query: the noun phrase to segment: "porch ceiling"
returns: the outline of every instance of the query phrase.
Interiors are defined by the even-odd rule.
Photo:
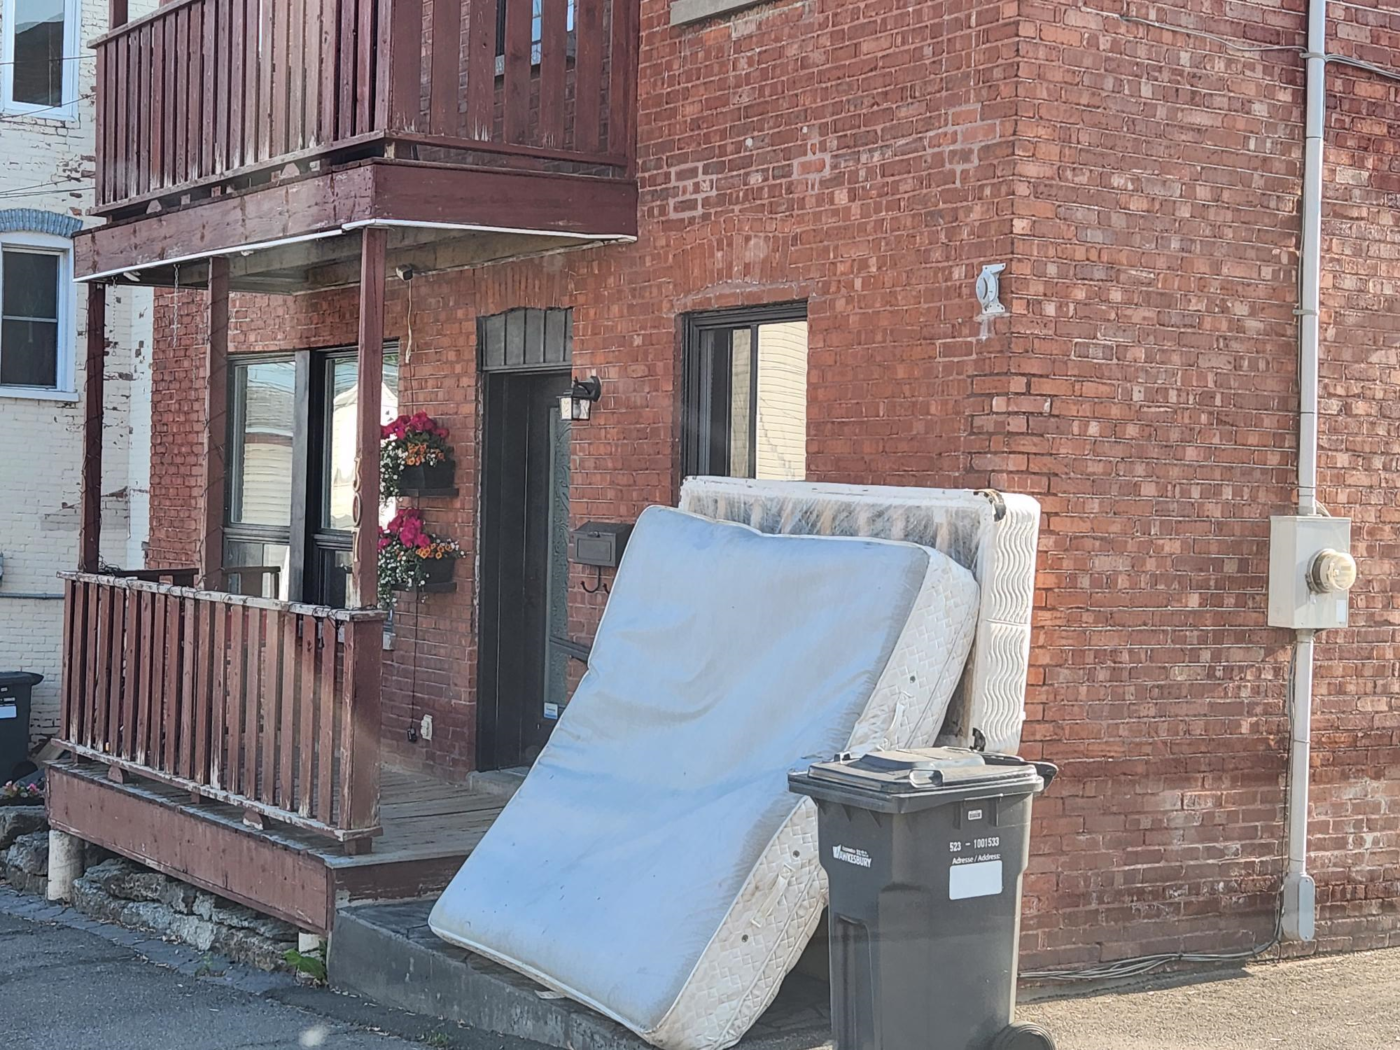
[[[456,166],[375,158],[334,171],[284,180],[276,185],[221,197],[127,222],[86,229],[75,238],[76,277],[79,281],[120,277],[139,285],[200,287],[208,283],[208,258],[228,255],[233,288],[254,291],[291,292],[348,285],[358,282],[360,237],[347,235],[374,224],[389,227],[389,266],[408,264],[424,270],[450,268],[586,245],[636,239],[638,190],[631,180]]]

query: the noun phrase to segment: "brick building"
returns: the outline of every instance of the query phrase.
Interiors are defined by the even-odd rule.
[[[81,461],[85,363],[77,350],[85,336],[85,319],[77,309],[72,280],[72,237],[84,224],[92,200],[94,64],[79,44],[106,22],[105,4],[67,0],[51,4],[16,0],[0,9],[0,245],[5,259],[0,278],[15,298],[4,305],[5,330],[0,337],[0,560],[0,671],[26,670],[46,676],[34,691],[30,736],[36,741],[57,732],[61,681],[62,594],[54,574],[73,565],[79,530],[77,499]],[[107,360],[106,468],[103,481],[104,557],[111,565],[140,563],[146,525],[151,291],[133,288],[114,294],[108,325],[114,353]],[[21,322],[31,309],[38,320]]]
[[[1029,965],[1075,966],[1150,952],[1241,950],[1271,939],[1283,869],[1291,634],[1266,622],[1269,517],[1293,508],[1298,441],[1298,265],[1304,104],[1302,0],[1174,0],[1145,7],[1106,0],[1104,12],[1062,1],[779,0],[689,21],[694,3],[641,0],[636,91],[637,236],[617,244],[541,244],[470,264],[405,254],[414,275],[385,282],[383,334],[397,357],[397,408],[426,411],[451,429],[457,492],[418,499],[430,529],[464,545],[454,591],[398,600],[383,666],[382,746],[393,763],[459,780],[475,769],[527,763],[542,726],[540,711],[502,711],[500,560],[502,530],[495,399],[556,397],[567,374],[601,379],[602,399],[570,430],[567,521],[630,521],[648,504],[673,502],[684,473],[703,470],[850,482],[1003,489],[1035,495],[1044,511],[1024,754],[1060,763],[1065,774],[1039,806],[1023,933]],[[1396,205],[1400,197],[1400,83],[1380,70],[1331,64],[1326,128],[1320,501],[1351,519],[1360,573],[1349,626],[1318,640],[1311,833],[1323,951],[1400,944],[1400,649],[1392,579],[1399,553],[1393,385],[1400,374]],[[174,567],[208,556],[189,514],[204,490],[209,297],[166,281],[155,302],[150,565]],[[355,347],[364,316],[356,287],[320,288],[306,265],[298,287],[235,286],[228,300],[228,385],[246,392],[251,365],[303,359],[334,371],[334,348]],[[1330,5],[1332,51],[1386,68],[1400,67],[1400,14],[1337,1]],[[604,601],[591,568],[569,573],[564,655],[586,646]],[[255,565],[284,559],[282,534],[251,531]],[[1001,263],[1001,310],[978,301],[976,278]],[[441,53],[438,14],[427,5],[424,55]],[[805,405],[782,401],[794,370],[805,371]],[[806,436],[803,463],[783,453],[794,425]],[[776,367],[778,329],[801,347]]]

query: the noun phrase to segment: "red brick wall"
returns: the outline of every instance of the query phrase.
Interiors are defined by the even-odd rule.
[[[674,496],[677,319],[689,310],[807,298],[811,324],[808,474],[825,480],[998,487],[1037,495],[1045,510],[1025,753],[1061,762],[1066,773],[1040,805],[1024,926],[1029,965],[1085,963],[1148,951],[1241,948],[1269,938],[1281,873],[1289,635],[1265,626],[1268,515],[1291,510],[1296,453],[1296,266],[1302,106],[1300,59],[1285,52],[1238,56],[1209,41],[1107,20],[1065,0],[908,4],[885,0],[781,1],[728,21],[672,31],[661,0],[644,0],[640,104],[641,237],[636,243],[418,277],[414,284],[414,353],[402,379],[404,408],[424,408],[452,427],[462,497],[427,505],[429,523],[475,552],[476,316],[518,306],[574,308],[575,372],[602,376],[606,393],[594,420],[574,432],[574,518],[621,519]],[[1392,407],[1400,329],[1395,287],[1396,86],[1334,69],[1329,135],[1322,497],[1335,514],[1351,513],[1362,572],[1351,629],[1322,635],[1319,654],[1314,846],[1324,948],[1400,942],[1400,676],[1394,610],[1397,415]],[[459,590],[402,613],[385,677],[385,734],[399,760],[462,775],[475,750],[472,558],[459,564]],[[152,556],[183,561],[190,486],[196,316],[182,319],[177,350],[168,296],[158,314]],[[353,299],[340,293],[235,300],[234,340],[246,349],[353,342]],[[1153,6],[1154,17],[1256,42],[1302,45],[1301,0],[1176,0]],[[1352,54],[1400,65],[1399,18],[1333,6]],[[971,283],[984,262],[1005,262],[1009,318],[978,322]],[[572,632],[588,637],[600,604],[573,589]],[[405,337],[402,286],[392,281],[388,335]],[[434,741],[407,744],[409,716],[434,715]]]
[[[470,557],[458,565],[459,590],[401,611],[385,678],[385,737],[404,762],[425,762],[456,775],[471,769],[475,730],[472,560],[475,555],[476,317],[519,306],[574,308],[575,372],[602,376],[606,397],[594,421],[575,431],[572,498],[574,519],[631,519],[650,503],[671,501],[678,485],[674,410],[678,317],[687,311],[806,298],[811,320],[811,468],[830,478],[868,480],[874,462],[886,480],[957,482],[969,465],[961,440],[968,429],[974,354],[1005,336],[976,322],[970,289],[981,262],[1006,256],[1010,246],[1009,182],[1015,6],[971,18],[972,0],[944,5],[831,2],[781,5],[719,25],[671,31],[664,4],[645,3],[640,107],[641,237],[635,246],[591,249],[415,279],[414,351],[403,373],[403,406],[428,411],[452,428],[462,497],[424,506],[431,527],[462,542]],[[168,522],[152,542],[153,561],[189,560],[194,455],[163,455],[164,446],[193,447],[196,376],[188,363],[203,309],[203,293],[187,293],[177,356],[169,296],[157,321],[159,402],[168,399],[173,419],[156,439],[156,508]],[[233,350],[343,345],[354,340],[354,299],[340,292],[289,297],[235,296],[232,313]],[[602,603],[575,588],[572,630],[589,637]],[[402,284],[390,281],[389,336],[405,337]],[[434,740],[409,746],[405,731],[424,713],[434,717]]]
[[[1046,511],[1025,752],[1063,762],[1066,774],[1043,804],[1028,888],[1027,948],[1066,964],[1143,952],[1247,947],[1270,938],[1282,873],[1290,633],[1266,626],[1269,515],[1292,512],[1296,496],[1297,329],[1295,322],[1303,102],[1301,57],[1283,51],[1241,56],[1207,40],[1102,18],[1064,0],[1023,0],[1013,258],[1008,279],[1014,310],[1011,350],[978,380],[994,399],[976,427],[988,437],[994,484],[1039,495]],[[1336,515],[1351,515],[1362,575],[1350,629],[1319,638],[1312,834],[1323,949],[1400,943],[1400,681],[1395,628],[1396,501],[1394,388],[1400,331],[1394,220],[1400,85],[1332,66],[1325,244],[1321,499]],[[1153,18],[1259,44],[1302,45],[1302,3],[1179,0],[1150,6]],[[1400,18],[1332,5],[1336,51],[1400,65]]]

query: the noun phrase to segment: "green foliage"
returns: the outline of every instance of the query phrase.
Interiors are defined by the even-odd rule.
[[[325,959],[325,953],[323,948],[317,948],[310,952],[303,953],[295,949],[289,949],[283,955],[283,959],[297,971],[308,975],[320,982],[324,983],[327,979],[327,969]]]

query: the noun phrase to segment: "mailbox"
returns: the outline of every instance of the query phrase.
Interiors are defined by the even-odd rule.
[[[577,564],[602,568],[617,568],[629,538],[634,526],[628,523],[588,522],[572,533],[573,559]]]

